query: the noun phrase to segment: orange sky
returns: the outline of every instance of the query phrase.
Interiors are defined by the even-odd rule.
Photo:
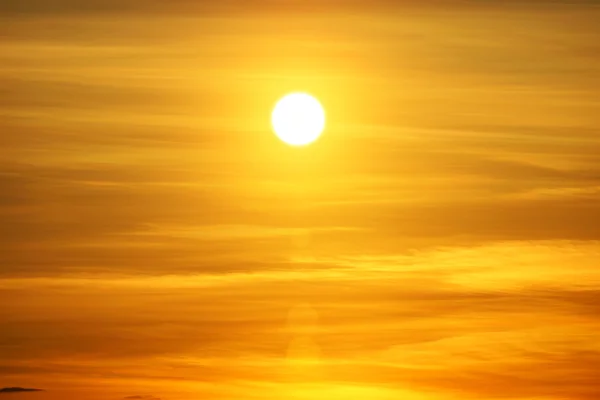
[[[460,399],[589,400],[600,398],[596,374],[600,367],[600,63],[600,10],[598,2],[436,2],[424,6],[417,2],[269,1],[186,2],[126,1],[23,0],[0,5],[0,303],[0,387],[43,388],[44,392],[0,394],[0,398],[53,400],[352,399],[456,400]],[[278,97],[295,90],[309,91],[321,101],[328,115],[323,138],[304,149],[286,146],[272,134],[268,117]]]

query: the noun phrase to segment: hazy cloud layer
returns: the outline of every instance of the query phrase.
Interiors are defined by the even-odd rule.
[[[369,10],[325,1],[318,10],[275,18],[260,0],[253,14],[234,1],[231,9],[208,2],[145,3],[121,2],[26,1],[2,3],[0,11],[12,19],[0,47],[0,266],[0,320],[0,381],[49,389],[31,396],[52,400],[157,399],[148,392],[170,400],[308,398],[447,400],[455,398],[590,400],[600,397],[595,375],[600,367],[599,329],[600,179],[598,9],[592,2],[462,5],[424,7],[408,2],[403,9],[384,1]],[[315,93],[327,108],[327,131],[317,144],[301,151],[279,144],[269,129],[269,113],[279,95],[299,88]],[[318,322],[311,329],[288,327],[288,312],[301,303]],[[285,15],[297,5],[290,2],[270,10]]]
[[[13,349],[5,352],[3,374],[12,379],[49,374],[59,381],[100,374],[113,380],[116,388],[134,382],[139,385],[179,380],[200,385],[200,393],[204,384],[252,380],[263,387],[259,394],[268,397],[289,379],[301,380],[284,355],[292,339],[285,323],[288,311],[296,304],[310,304],[319,318],[314,337],[322,356],[319,370],[310,372],[323,384],[330,381],[407,390],[449,393],[457,391],[480,398],[511,385],[504,397],[517,398],[554,395],[561,391],[576,399],[592,399],[597,391],[594,378],[600,352],[595,334],[600,325],[595,300],[600,292],[600,278],[596,266],[599,250],[598,243],[550,242],[531,244],[516,242],[479,247],[450,248],[413,254],[390,256],[354,256],[308,260],[299,258],[295,270],[206,277],[54,278],[5,280],[1,296],[17,301],[1,317],[10,322],[3,336]],[[307,272],[301,265],[309,262],[320,262],[330,267]],[[235,397],[235,387],[225,387],[223,392]],[[40,320],[37,316],[51,311],[53,317]],[[34,299],[24,295],[33,290],[37,295]],[[557,375],[565,377],[559,386]]]

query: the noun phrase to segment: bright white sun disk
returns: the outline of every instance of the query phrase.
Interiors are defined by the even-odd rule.
[[[325,114],[321,105],[317,99],[306,93],[292,93],[287,95],[278,101],[272,113],[272,122],[273,128],[277,136],[283,141],[291,145],[298,146],[309,144],[317,139],[323,130],[325,125]]]

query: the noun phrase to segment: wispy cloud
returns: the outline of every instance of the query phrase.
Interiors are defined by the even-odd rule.
[[[0,394],[11,393],[33,392],[40,392],[44,390],[40,389],[32,388],[12,387],[6,387],[0,389]]]

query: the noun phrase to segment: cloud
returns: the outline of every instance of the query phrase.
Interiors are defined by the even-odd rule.
[[[200,390],[193,398],[247,398],[242,382],[275,387],[290,340],[284,321],[294,303],[310,303],[319,314],[318,343],[330,381],[457,391],[479,398],[494,397],[594,399],[600,395],[594,372],[600,367],[600,353],[594,334],[599,328],[600,277],[598,273],[600,200],[600,157],[593,78],[596,12],[471,13],[403,13],[399,19],[343,18],[310,20],[311,38],[301,40],[285,19],[212,18],[205,13],[186,12],[186,18],[89,18],[79,15],[185,7],[184,1],[10,0],[0,5],[0,13],[78,14],[77,18],[13,18],[0,75],[9,95],[0,104],[6,122],[0,178],[1,305],[3,359],[0,374],[15,382],[44,382],[82,394],[63,397],[159,400],[154,395],[123,395],[142,392],[180,399],[169,391]],[[274,145],[265,120],[271,100],[287,83],[322,84],[324,102],[333,113],[328,136],[302,156]],[[222,2],[189,2],[189,7],[225,7]],[[5,388],[4,393],[36,389]],[[280,44],[272,31],[284,32]],[[289,392],[264,397],[288,398]],[[287,58],[290,42],[296,53]]]
[[[151,0],[128,0],[124,1],[110,0],[93,0],[82,2],[71,0],[11,0],[0,3],[0,14],[68,15],[115,14],[142,12],[189,12],[194,11],[231,12],[248,12],[252,10],[271,10],[300,12],[329,11],[337,9],[364,9],[363,3],[356,0],[336,0],[323,2],[315,0],[295,1],[284,2],[271,0],[261,0],[249,2],[237,0],[225,0],[218,2],[203,1],[197,2],[186,0],[176,0],[168,3]],[[388,8],[397,4],[388,0],[377,0],[369,4],[368,10],[383,7]]]
[[[420,391],[461,392],[464,398],[487,398],[506,386],[505,398],[539,397],[556,393],[578,400],[597,399],[598,387],[594,380],[600,353],[594,334],[598,326],[598,242],[510,242],[476,247],[442,248],[402,254],[313,256],[322,269],[305,270],[301,262],[292,263],[287,271],[268,271],[211,276],[188,276],[88,279],[78,278],[24,279],[3,280],[0,290],[0,302],[13,301],[11,309],[4,311],[9,322],[2,333],[4,342],[20,344],[8,350],[0,368],[21,380],[52,373],[67,379],[100,374],[107,379],[124,380],[113,399],[158,400],[150,395],[123,396],[123,390],[130,390],[130,381],[157,382],[157,386],[145,388],[176,399],[177,395],[167,392],[175,379],[185,382],[208,382],[226,387],[234,380],[252,381],[268,386],[279,380],[289,339],[285,325],[290,306],[308,302],[318,314],[321,368],[333,381],[389,387],[399,391],[408,386]],[[141,310],[139,304],[150,304],[149,310]],[[151,366],[141,375],[140,365]],[[51,317],[44,315],[51,306]],[[36,292],[35,298],[24,294]]]
[[[44,390],[42,389],[31,388],[13,387],[7,387],[0,389],[0,393],[11,393],[30,392],[39,392]]]

